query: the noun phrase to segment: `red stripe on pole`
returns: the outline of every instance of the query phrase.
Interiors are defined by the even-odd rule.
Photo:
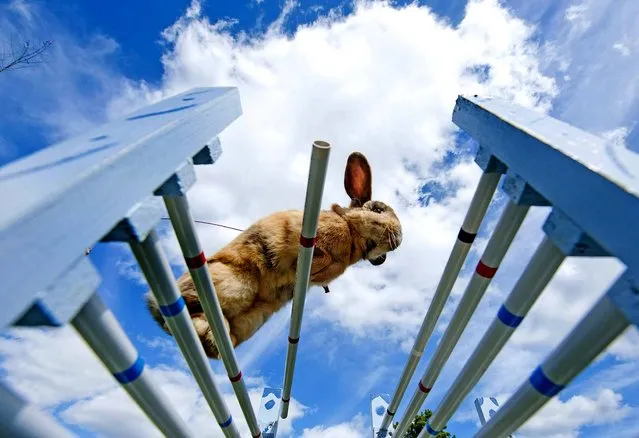
[[[206,258],[204,252],[200,252],[200,254],[194,257],[186,258],[185,259],[187,265],[189,269],[197,269],[205,265],[206,263]]]
[[[424,386],[420,380],[418,387],[419,386],[420,391],[422,391],[424,393],[429,393],[431,389]]]
[[[263,436],[262,435],[261,430],[257,435],[253,435],[254,438],[258,438]]]
[[[315,245],[316,241],[316,237],[310,238],[300,235],[300,245],[306,248],[311,248]]]
[[[493,277],[497,271],[499,267],[491,267],[487,265],[486,265],[480,260],[476,268],[476,273],[482,277],[489,279]]]
[[[242,379],[242,372],[240,371],[238,375],[234,377],[229,377],[230,381],[233,383],[235,383]]]

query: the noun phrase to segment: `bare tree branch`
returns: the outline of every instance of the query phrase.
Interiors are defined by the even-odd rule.
[[[15,49],[12,43],[10,49],[10,55],[5,63],[7,56],[3,53],[0,57],[0,73],[5,71],[22,69],[34,66],[43,62],[43,53],[53,45],[53,40],[46,40],[34,48],[27,40],[18,51]]]

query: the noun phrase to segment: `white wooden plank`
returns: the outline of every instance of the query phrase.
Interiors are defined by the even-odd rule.
[[[453,121],[504,164],[568,217],[603,248],[626,264],[636,278],[639,271],[639,228],[636,223],[639,216],[639,155],[629,149],[613,145],[604,139],[586,132],[552,117],[497,99],[459,96],[453,114]]]
[[[0,325],[4,327],[29,306],[37,292],[44,289],[79,257],[84,256],[84,249],[92,245],[109,231],[135,203],[148,196],[190,158],[207,145],[220,148],[214,139],[241,114],[241,105],[237,88],[217,88],[196,88],[159,102],[91,130],[84,134],[48,147],[0,169],[0,275],[2,279],[0,315]]]

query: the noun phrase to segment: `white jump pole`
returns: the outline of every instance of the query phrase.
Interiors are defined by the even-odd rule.
[[[501,307],[492,323],[460,373],[421,432],[419,437],[436,436],[446,425],[461,403],[483,375],[494,359],[499,353],[553,277],[565,259],[565,255],[556,247],[548,237],[544,237],[526,268],[518,280],[512,291]]]
[[[498,184],[501,174],[484,172],[480,179],[466,215],[430,305],[421,325],[410,354],[391,400],[382,420],[377,436],[381,438],[387,435],[389,427],[423,353],[425,346],[429,339],[470,249]]]
[[[498,411],[473,437],[478,438],[489,438],[506,436],[515,431],[530,418],[553,397],[561,391],[595,359],[598,355],[631,324],[624,314],[611,300],[607,293],[601,297],[598,301],[563,341],[530,376]],[[627,287],[626,280],[623,276],[610,288]]]
[[[262,434],[243,379],[229,335],[224,324],[222,311],[206,261],[206,257],[203,251],[197,235],[186,196],[170,196],[163,196],[165,204],[188,268],[193,280],[203,309],[211,328],[216,344],[239,403],[253,437],[260,437]]]
[[[181,437],[190,437],[191,433],[182,419],[163,393],[145,370],[145,364],[134,346],[111,311],[106,307],[97,294],[94,294],[76,315],[71,322],[75,329],[121,385],[162,433],[168,436]]]
[[[408,428],[433,386],[443,367],[453,350],[478,304],[492,280],[500,264],[531,206],[517,205],[510,201],[506,206],[470,281],[458,306],[418,386],[401,421],[395,431],[394,437],[401,438]]]
[[[298,344],[300,335],[304,304],[310,278],[310,274],[320,210],[330,152],[330,144],[323,141],[314,141],[312,149],[309,174],[306,195],[296,270],[296,281],[293,300],[287,353],[281,402],[281,418],[287,418],[292,387]]]
[[[183,298],[178,289],[172,272],[159,244],[156,231],[152,230],[142,242],[131,241],[130,245],[139,264],[159,305],[160,311],[176,341],[222,431],[226,437],[240,438],[238,430],[218,389],[201,342],[196,332]]]

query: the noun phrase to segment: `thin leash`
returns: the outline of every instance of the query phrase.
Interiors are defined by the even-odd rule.
[[[198,223],[211,225],[225,228],[238,231],[241,232],[245,231],[245,230],[233,227],[211,222],[199,220],[194,220],[194,222]],[[170,220],[170,218],[166,218],[164,217],[160,219],[166,220]]]
[[[237,228],[220,224],[212,222],[199,220],[194,220],[194,222],[198,223],[211,225],[225,228],[238,231],[243,233],[244,230]],[[93,247],[88,247],[90,248],[85,249],[85,255],[87,255],[91,252],[92,248]],[[163,220],[170,220],[170,218],[164,217],[160,218]]]
[[[241,229],[212,222],[199,220],[194,220],[194,222],[202,224],[205,224],[229,229],[241,232],[245,231]],[[322,286],[325,292],[325,293],[329,293],[330,291],[328,287],[329,286],[323,285],[325,286]],[[86,256],[91,252],[92,248],[90,247],[85,250],[85,256]],[[165,220],[170,220],[170,218],[163,217],[160,219]]]

